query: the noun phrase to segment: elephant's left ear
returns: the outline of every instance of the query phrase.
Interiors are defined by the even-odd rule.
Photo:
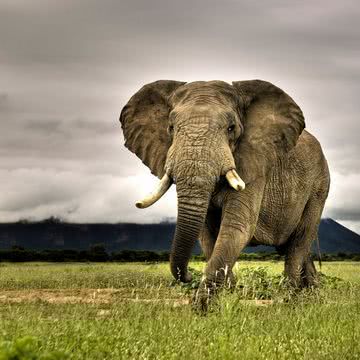
[[[145,85],[133,95],[121,112],[120,116],[120,120],[125,140],[125,146],[139,157],[146,166],[148,166],[153,174],[160,178],[164,175],[164,167],[168,150],[171,144],[167,130],[168,126],[168,119],[170,108],[168,103],[168,99],[176,89],[186,83],[182,82],[169,80],[160,80]]]
[[[235,155],[235,159],[238,171],[246,183],[250,182],[260,176],[264,176],[266,172],[277,159],[286,155],[295,146],[300,135],[305,127],[305,123],[303,114],[301,110],[291,97],[282,90],[271,83],[259,80],[251,80],[247,81],[232,82],[239,97],[240,111],[243,115],[244,132],[239,140]]]

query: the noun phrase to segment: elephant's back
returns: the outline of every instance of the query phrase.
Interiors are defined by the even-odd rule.
[[[330,182],[330,176],[327,162],[321,146],[316,137],[306,130],[304,130],[300,136],[295,148],[289,153],[289,159],[288,168],[290,172],[294,172],[299,179],[303,179],[312,184],[313,191],[323,191],[327,195]]]
[[[302,165],[307,168],[317,169],[321,172],[326,168],[327,170],[327,164],[326,159],[321,146],[319,142],[316,137],[306,130],[303,130],[294,149],[289,154],[290,159],[297,159],[302,162]]]

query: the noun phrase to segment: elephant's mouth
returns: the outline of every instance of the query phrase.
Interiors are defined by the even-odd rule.
[[[172,178],[166,173],[160,181],[155,189],[141,200],[136,202],[136,207],[141,208],[146,208],[152,205],[156,202],[166,193],[173,183],[176,183],[176,178]],[[225,178],[226,178],[230,186],[237,191],[241,191],[245,189],[245,183],[238,174],[235,169],[231,169],[225,174]]]

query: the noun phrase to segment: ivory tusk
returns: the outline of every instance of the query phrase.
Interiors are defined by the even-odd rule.
[[[240,177],[237,173],[235,169],[232,169],[228,171],[225,176],[227,180],[231,187],[235,189],[237,191],[246,189],[245,188],[245,183]]]
[[[141,200],[136,202],[136,207],[141,208],[146,208],[150,206],[160,199],[167,191],[170,187],[172,184],[172,180],[166,173],[160,181],[156,189],[151,193]]]

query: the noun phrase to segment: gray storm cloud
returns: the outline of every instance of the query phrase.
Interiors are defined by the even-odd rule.
[[[0,178],[2,189],[0,197],[0,221],[13,221],[23,218],[39,219],[53,215],[74,221],[131,221],[150,222],[176,215],[175,194],[171,192],[154,207],[145,211],[137,210],[133,205],[156,181],[136,157],[124,148],[118,118],[120,111],[131,95],[145,83],[159,79],[170,79],[186,81],[220,79],[227,81],[258,78],[273,82],[287,91],[303,109],[309,130],[318,137],[328,158],[332,176],[331,192],[324,214],[344,222],[353,229],[360,231],[360,212],[356,199],[360,199],[359,121],[360,65],[359,60],[360,28],[358,24],[360,9],[356,1],[331,1],[293,2],[274,0],[265,2],[197,0],[193,1],[139,0],[110,1],[80,0],[75,2],[7,0],[0,3],[0,137]]]

